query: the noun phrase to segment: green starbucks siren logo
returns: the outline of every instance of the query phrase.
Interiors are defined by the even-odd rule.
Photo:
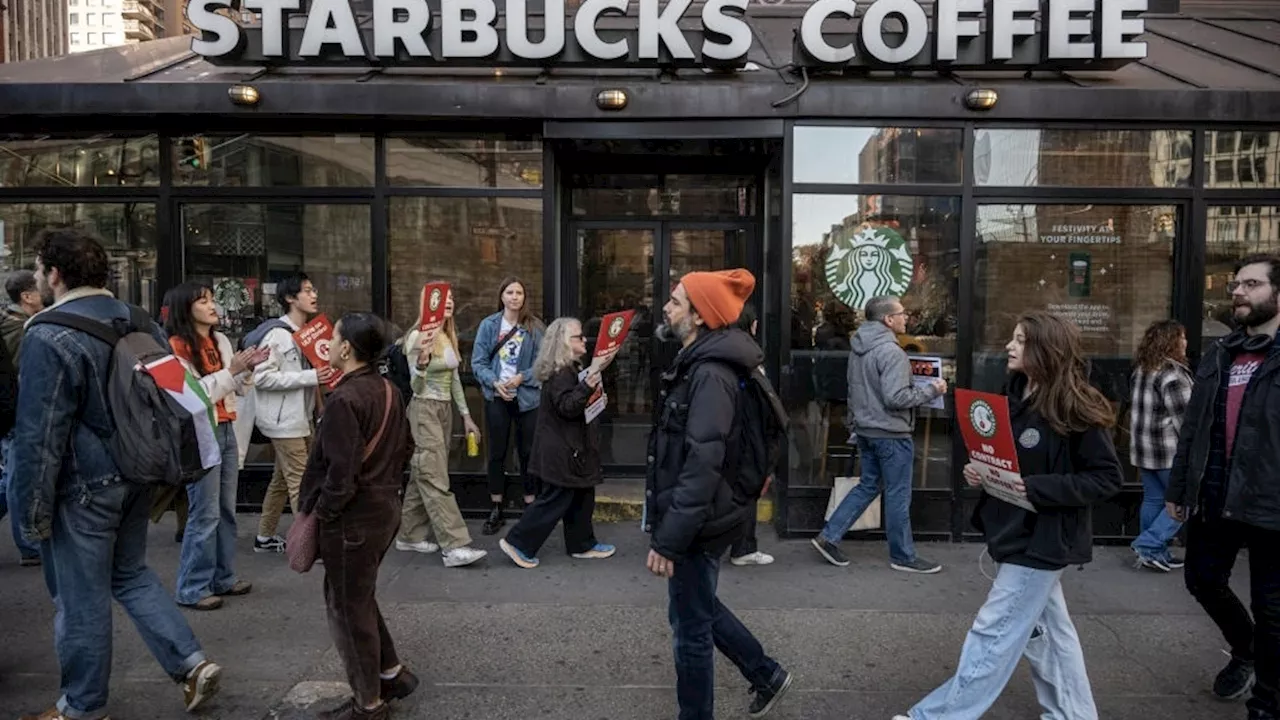
[[[914,263],[903,237],[893,230],[885,227],[868,227],[849,238],[840,238],[835,241],[826,263],[826,281],[838,300],[854,310],[862,310],[871,298],[884,295],[903,295],[908,288],[912,279]]]

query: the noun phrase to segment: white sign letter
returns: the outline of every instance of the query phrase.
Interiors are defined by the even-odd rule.
[[[936,45],[935,60],[946,62],[953,62],[958,59],[959,37],[971,38],[980,35],[980,21],[973,16],[982,13],[984,4],[982,0],[938,0],[935,7],[936,25]]]
[[[863,44],[871,56],[886,64],[897,64],[907,62],[924,50],[928,40],[928,17],[919,3],[915,0],[876,0],[864,14],[861,25],[861,35]],[[884,21],[891,13],[901,16],[905,32],[902,43],[896,48],[890,46],[884,41],[883,30]]]
[[[600,39],[595,27],[596,19],[603,14],[625,15],[629,0],[584,0],[574,18],[574,33],[579,46],[588,54],[600,60],[616,60],[627,56],[629,52],[628,43],[623,39],[612,42],[605,42]]]
[[[856,53],[853,42],[841,48],[834,48],[827,43],[822,32],[822,26],[827,17],[837,15],[852,20],[856,11],[857,3],[853,0],[817,0],[805,11],[801,25],[801,43],[810,56],[822,63],[833,64],[845,63],[854,58]]]
[[[988,33],[991,47],[989,56],[993,60],[1011,60],[1013,56],[1014,36],[1033,36],[1037,33],[1036,22],[1032,16],[1039,8],[1039,0],[994,0],[988,4],[989,15],[988,20],[989,29]]]
[[[546,59],[560,54],[565,49],[565,0],[546,0],[544,9],[545,31],[543,40],[537,44],[530,41],[528,30],[527,0],[506,0],[506,26],[507,45],[511,52],[518,57],[529,59]]]
[[[1047,24],[1047,59],[1093,59],[1095,45],[1092,40],[1080,41],[1073,40],[1073,36],[1091,37],[1093,31],[1092,18],[1080,16],[1086,13],[1092,13],[1096,6],[1094,0],[1051,0],[1049,4]]]
[[[374,0],[374,16],[373,20],[375,53],[378,57],[395,57],[396,41],[400,39],[410,57],[432,57],[424,37],[430,30],[432,16],[426,0]],[[408,15],[404,21],[397,21],[395,13],[399,10]]]
[[[1120,58],[1141,59],[1147,57],[1147,43],[1133,39],[1145,32],[1145,20],[1135,15],[1148,11],[1148,0],[1109,0],[1102,3],[1101,42],[1101,58]]]
[[[673,59],[691,59],[696,57],[678,26],[677,22],[692,4],[692,0],[669,0],[665,8],[659,9],[659,0],[639,0],[638,33],[638,56],[642,59],[659,59],[660,42],[665,44]]]
[[[313,0],[308,15],[299,52],[300,57],[318,57],[325,44],[339,44],[344,55],[348,57],[364,57],[366,53],[360,33],[355,21],[349,0]]]
[[[216,37],[212,40],[205,40],[200,36],[193,37],[191,44],[191,51],[200,55],[213,57],[227,54],[235,50],[240,40],[240,28],[232,19],[210,10],[210,6],[224,8],[229,5],[229,0],[191,0],[187,8],[187,17],[195,28],[203,33],[211,33]]]
[[[245,0],[244,9],[258,11],[261,15],[262,39],[262,48],[264,57],[284,57],[287,53],[285,40],[287,32],[286,11],[299,11],[300,5],[299,0]]]
[[[749,27],[743,19],[749,0],[708,0],[702,9],[702,21],[704,32],[714,37],[723,37],[728,41],[723,43],[708,37],[703,44],[703,57],[713,60],[731,61],[744,59],[751,47],[753,38]]]
[[[497,31],[493,25],[497,17],[497,10],[493,0],[441,0],[440,8],[441,24],[441,48],[442,58],[468,57],[483,58],[492,55],[498,50],[499,42]],[[475,34],[475,40],[465,40],[463,35],[469,31]],[[473,12],[475,17],[471,19],[463,19],[463,13],[467,11]]]

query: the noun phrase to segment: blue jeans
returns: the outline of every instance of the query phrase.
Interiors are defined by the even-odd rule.
[[[1168,515],[1165,508],[1165,495],[1170,479],[1171,470],[1156,470],[1140,469],[1140,475],[1144,489],[1144,494],[1140,511],[1141,533],[1131,545],[1132,549],[1141,556],[1153,559],[1168,559],[1170,555],[1168,547],[1170,540],[1177,534],[1182,524]]]
[[[863,514],[884,486],[883,517],[892,563],[907,564],[917,560],[910,523],[910,511],[914,447],[912,439],[884,438],[868,438],[858,435],[857,442],[862,462],[862,472],[859,483],[845,496],[824,527],[821,534],[826,541],[835,544],[839,543],[854,521]]]
[[[12,468],[12,431],[0,441],[0,461],[3,467],[0,477],[0,519],[4,518],[8,513],[9,502],[8,497]],[[21,534],[19,522],[16,517],[11,519],[11,529],[13,538],[22,558],[39,558],[39,546],[24,539]]]
[[[205,658],[201,647],[172,598],[146,563],[146,545],[151,499],[151,488],[119,482],[94,492],[59,496],[53,513],[51,537],[43,542],[41,550],[45,580],[55,606],[54,638],[61,671],[62,696],[56,706],[68,717],[86,720],[98,720],[106,715],[112,656],[112,596],[123,606],[148,648],[167,674],[179,682]]]
[[[1077,632],[1068,613],[1060,582],[1062,571],[1038,570],[1006,563],[1000,565],[990,592],[964,642],[956,674],[912,708],[909,714],[912,720],[979,720],[1003,691],[1023,654],[1028,660],[1040,705],[1043,709],[1042,720],[1097,720],[1097,714]]]
[[[177,582],[176,601],[181,604],[192,605],[209,596],[223,593],[235,586],[234,560],[236,537],[236,496],[238,480],[238,452],[233,423],[223,422],[214,429],[221,451],[221,464],[213,468],[199,481],[188,486],[189,513],[182,546]]]
[[[676,562],[673,576],[669,580],[669,620],[672,628],[679,711],[679,720],[714,720],[714,656],[717,649],[733,663],[753,687],[767,687],[780,667],[776,662],[767,656],[759,642],[734,614],[716,598],[720,560],[703,552],[695,552],[685,559]]]

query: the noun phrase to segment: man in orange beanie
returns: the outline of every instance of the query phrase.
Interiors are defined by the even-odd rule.
[[[742,476],[730,462],[741,457],[734,432],[735,415],[740,412],[740,380],[759,373],[764,354],[752,338],[734,325],[756,282],[746,269],[685,274],[664,308],[666,324],[658,334],[676,338],[682,346],[671,370],[663,375],[661,394],[662,407],[650,440],[644,529],[652,533],[647,566],[652,573],[669,579],[669,617],[673,629],[679,720],[712,720],[714,716],[714,658],[718,646],[750,683],[754,698],[748,713],[753,718],[765,716],[790,687],[793,676],[766,654],[758,640],[716,596],[720,557],[745,529],[748,512],[754,512],[754,503],[738,504],[726,470],[736,479]]]

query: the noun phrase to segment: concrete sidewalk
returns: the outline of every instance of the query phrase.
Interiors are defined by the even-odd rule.
[[[634,523],[599,526],[598,537],[620,547],[612,560],[573,560],[564,554],[560,536],[552,536],[537,570],[519,570],[473,525],[477,544],[493,554],[474,568],[444,569],[438,557],[392,551],[382,569],[380,601],[402,658],[425,682],[416,695],[400,705],[392,717],[440,720],[651,720],[676,717],[665,585],[642,567],[648,544]],[[946,566],[939,576],[909,576],[889,570],[882,543],[845,543],[853,565],[839,569],[822,562],[806,541],[778,542],[767,529],[761,548],[778,556],[772,567],[723,568],[720,597],[756,632],[770,653],[798,676],[794,691],[770,716],[786,720],[889,720],[945,679],[954,669],[964,635],[990,584],[979,569],[980,545],[920,545],[921,554]],[[1208,695],[1212,677],[1226,660],[1218,634],[1183,588],[1181,574],[1159,575],[1132,570],[1126,548],[1097,548],[1095,563],[1064,576],[1067,599],[1082,637],[1103,720],[1244,719],[1244,705],[1219,703]],[[211,657],[226,667],[222,694],[200,717],[250,720],[307,717],[299,708],[318,698],[326,705],[344,692],[341,667],[328,639],[321,594],[322,568],[304,577],[290,572],[282,556],[252,554],[250,535],[257,518],[242,515],[239,574],[256,585],[252,595],[230,599],[222,611],[187,614]],[[39,571],[19,567],[6,527],[0,525],[0,720],[47,707],[56,699],[59,681],[52,641],[52,609]],[[111,709],[114,720],[184,718],[180,690],[167,680],[117,607]],[[987,718],[1028,720],[1039,715],[1025,663]],[[746,717],[747,686],[726,661],[718,669],[717,717]],[[171,588],[179,554],[170,517],[151,533],[151,563]]]

